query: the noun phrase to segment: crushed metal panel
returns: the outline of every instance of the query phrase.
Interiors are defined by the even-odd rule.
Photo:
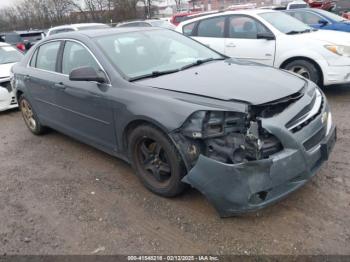
[[[273,185],[272,179],[270,177],[270,171],[273,161],[270,159],[255,161],[239,164],[231,165],[221,163],[201,155],[200,156],[197,163],[189,173],[184,177],[182,181],[189,184],[193,187],[197,189],[208,198],[208,199],[214,206],[221,217],[225,217],[240,213],[245,210],[249,203],[251,195],[262,189],[270,189]]]

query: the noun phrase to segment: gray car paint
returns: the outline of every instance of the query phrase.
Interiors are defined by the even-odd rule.
[[[189,116],[198,110],[209,110],[232,111],[248,113],[250,104],[261,104],[285,97],[298,91],[307,86],[306,94],[315,89],[315,85],[299,77],[269,67],[248,63],[242,64],[238,61],[230,60],[229,62],[215,61],[182,72],[134,82],[130,82],[115,68],[97,46],[93,38],[99,36],[141,30],[162,30],[149,28],[135,29],[128,28],[66,33],[50,37],[38,43],[14,69],[14,86],[17,91],[25,94],[32,104],[40,120],[44,124],[113,155],[128,161],[126,131],[135,124],[146,122],[155,125],[169,135],[172,140],[176,141],[173,134],[177,132]],[[227,183],[226,178],[234,176],[235,172],[246,173],[250,170],[249,165],[261,171],[264,177],[269,176],[275,184],[282,185],[291,177],[280,174],[272,178],[267,169],[274,169],[273,163],[278,160],[291,166],[288,172],[296,176],[299,171],[299,164],[303,164],[302,169],[309,174],[313,164],[308,162],[308,156],[314,161],[321,159],[320,153],[310,154],[301,150],[301,142],[318,130],[322,125],[319,118],[297,135],[293,135],[283,127],[283,123],[295,116],[303,106],[310,102],[310,97],[306,95],[278,116],[262,121],[263,127],[280,139],[285,149],[281,154],[266,161],[227,167],[222,163],[215,163],[201,155],[196,164],[183,179],[204,193],[214,204],[223,217],[228,215],[265,206],[264,202],[252,207],[247,207],[246,202],[228,197],[230,203],[235,202],[246,208],[227,207],[221,197],[217,198],[216,192],[211,190],[215,184],[211,185],[209,180],[204,181],[203,189],[201,179],[216,175],[217,170],[227,170],[222,173],[224,179],[220,182]],[[26,66],[35,48],[44,42],[74,40],[85,44],[98,59],[110,80],[110,84],[69,82],[68,76],[52,72],[45,72]],[[264,190],[266,184],[261,181],[257,175],[241,175],[242,182],[250,186],[249,178],[254,180],[255,186],[253,191]],[[220,194],[227,196],[239,195],[242,190],[232,193],[233,185],[231,180]],[[65,85],[64,89],[54,88],[57,83]],[[177,147],[182,155],[186,153],[177,143]],[[283,194],[276,194],[274,200],[277,201]],[[295,155],[295,159],[290,157],[290,154]],[[201,178],[204,169],[206,174]],[[326,105],[323,110],[329,110]]]

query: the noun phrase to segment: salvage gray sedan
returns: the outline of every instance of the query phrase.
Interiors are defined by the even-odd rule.
[[[203,193],[215,207],[222,217],[259,209],[277,201],[303,185],[314,175],[328,157],[336,139],[336,133],[326,98],[322,92],[314,83],[290,73],[257,64],[229,59],[191,39],[170,30],[146,28],[124,28],[62,34],[45,39],[32,48],[23,60],[13,68],[14,74],[13,83],[24,119],[31,132],[38,135],[50,127],[131,163],[136,173],[145,186],[156,194],[171,197],[181,193],[188,183]]]

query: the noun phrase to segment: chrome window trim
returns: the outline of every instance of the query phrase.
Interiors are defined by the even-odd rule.
[[[111,86],[111,81],[109,76],[106,71],[93,53],[85,44],[78,40],[66,38],[60,38],[58,39],[54,39],[46,41],[37,46],[30,56],[30,57],[28,60],[26,67],[41,71],[55,74],[63,76],[69,77],[69,75],[53,71],[51,71],[34,67],[30,66],[30,63],[36,51],[39,48],[43,45],[46,44],[53,42],[60,42],[68,41],[75,42],[83,46],[92,56],[99,66],[106,76],[108,81],[109,82],[105,84]]]

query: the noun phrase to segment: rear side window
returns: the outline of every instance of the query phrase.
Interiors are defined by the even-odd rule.
[[[193,35],[193,31],[196,24],[197,23],[192,23],[185,25],[183,28],[183,34],[187,36],[191,36]]]
[[[100,68],[98,64],[94,58],[86,48],[80,44],[75,42],[67,41],[65,45],[63,56],[62,67],[62,73],[68,75],[69,75],[72,70],[81,67],[91,67],[95,69],[95,70],[99,70]]]
[[[39,48],[36,60],[36,68],[55,72],[56,70],[56,65],[57,57],[60,46],[60,42],[52,42],[41,45]]]
[[[222,17],[216,17],[203,20],[199,23],[198,29],[197,36],[202,37],[208,37],[223,38],[224,36],[225,20],[225,16],[220,16]]]

